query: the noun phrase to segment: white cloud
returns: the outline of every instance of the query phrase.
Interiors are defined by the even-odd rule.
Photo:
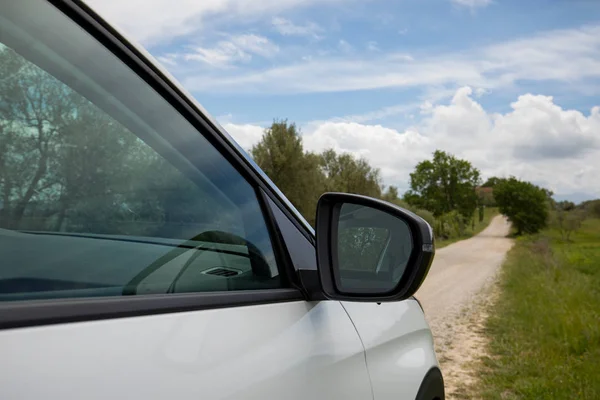
[[[318,25],[313,22],[309,22],[304,25],[296,25],[291,21],[287,19],[280,17],[274,17],[272,20],[272,24],[276,31],[283,35],[288,36],[302,36],[311,37],[318,40],[321,37],[318,35],[322,30]]]
[[[567,159],[580,157],[592,149],[600,148],[600,107],[594,107],[588,117],[584,116],[581,112],[574,110],[564,110],[559,106],[553,103],[553,97],[527,94],[519,97],[517,101],[511,104],[513,111],[507,114],[496,116],[494,120],[494,133],[497,138],[501,137],[505,140],[510,140],[513,153],[515,157],[525,160],[538,159],[554,159],[560,162]]]
[[[246,19],[253,17],[271,16],[281,12],[307,7],[315,4],[336,3],[344,0],[263,0],[259,1],[237,0],[126,0],[84,0],[112,24],[114,24],[130,36],[146,45],[167,42],[175,38],[191,34],[204,29],[208,26],[213,27],[219,20]]]
[[[514,175],[552,189],[559,195],[574,193],[587,193],[600,197],[600,188],[597,183],[597,175],[600,170],[600,107],[594,107],[587,116],[577,110],[566,110],[555,104],[552,97],[529,94],[520,95],[511,105],[511,111],[501,114],[487,112],[474,98],[473,90],[467,86],[457,90],[449,103],[441,105],[428,104],[426,117],[418,124],[402,132],[388,127],[343,121],[314,122],[302,127],[305,149],[319,151],[332,148],[366,158],[373,165],[381,169],[384,183],[397,185],[401,189],[407,189],[409,176],[417,162],[429,158],[435,149],[445,150],[470,161],[481,170],[485,177]],[[240,127],[229,124],[226,129],[247,148],[261,139],[262,128],[253,125]]]
[[[229,133],[244,150],[250,150],[252,146],[259,142],[262,137],[264,130],[264,128],[260,126],[249,124],[236,124],[229,122],[222,124],[223,128]]]
[[[427,131],[434,137],[439,138],[439,140],[447,140],[460,143],[462,145],[468,145],[471,140],[482,132],[489,132],[491,127],[491,118],[481,105],[472,98],[473,90],[469,87],[463,87],[458,89],[448,105],[429,106],[430,119],[426,121]]]
[[[461,6],[466,7],[472,9],[478,8],[482,8],[492,4],[492,0],[451,0],[452,3],[458,6]]]
[[[324,56],[309,62],[297,62],[285,65],[279,64],[266,69],[229,73],[223,70],[218,76],[192,75],[183,76],[184,85],[194,91],[231,91],[240,92],[251,91],[275,93],[298,93],[364,90],[397,87],[434,86],[439,87],[450,86],[454,87],[467,85],[487,90],[515,85],[522,81],[550,81],[567,83],[576,90],[581,87],[588,91],[600,90],[596,87],[582,84],[586,79],[600,79],[600,25],[574,29],[550,31],[525,39],[518,39],[467,51],[432,55],[421,54],[417,57],[400,52],[371,53],[367,55],[356,53],[346,41],[341,40],[338,45],[341,52],[334,56]]]
[[[364,157],[373,165],[381,169],[383,179],[388,183],[399,183],[399,177],[405,182],[414,165],[420,160],[428,156],[428,150],[432,145],[431,140],[415,130],[410,129],[401,133],[394,129],[384,127],[380,125],[366,125],[353,122],[325,122],[312,131],[304,133],[304,143],[307,150],[320,151],[331,148],[341,152],[348,152],[358,157]],[[404,186],[401,181],[399,186]]]
[[[279,51],[279,47],[265,37],[253,34],[244,34],[244,35],[231,36],[229,40],[219,41],[215,47],[208,48],[197,46],[190,51],[182,56],[184,60],[191,60],[204,62],[211,65],[224,65],[240,61],[247,62],[251,60],[253,55],[257,55],[268,58],[272,56]]]

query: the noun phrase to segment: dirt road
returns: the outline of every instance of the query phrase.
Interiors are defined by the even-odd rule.
[[[513,244],[512,240],[505,237],[508,233],[510,225],[503,216],[496,216],[485,230],[473,238],[455,243],[437,251],[429,274],[416,296],[422,304],[435,339],[436,349],[444,375],[449,399],[458,396],[461,386],[470,383],[472,375],[466,366],[479,355],[484,345],[483,338],[478,332],[485,318],[482,305],[490,296],[491,284],[506,254]]]
[[[506,253],[512,245],[512,240],[505,238],[509,231],[509,224],[503,216],[495,216],[488,227],[478,235],[470,239],[458,242],[436,251],[433,264],[425,281],[415,296],[421,301],[430,324],[434,324],[441,318],[460,310],[462,306],[467,304],[472,296],[479,292],[487,280],[494,276]]]

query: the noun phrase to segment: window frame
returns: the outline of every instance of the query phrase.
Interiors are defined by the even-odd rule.
[[[295,269],[267,199],[271,200],[290,220],[310,242],[314,246],[315,241],[314,232],[294,214],[298,212],[286,206],[288,202],[277,188],[273,186],[266,176],[255,169],[252,162],[233,143],[226,139],[217,124],[191,99],[139,50],[80,0],[45,0],[93,37],[103,46],[123,62],[162,97],[206,139],[240,174],[254,189],[269,235],[282,281],[288,288],[196,293],[89,298],[67,298],[47,300],[31,300],[0,303],[0,329],[85,321],[202,310],[292,301],[307,300],[297,281]]]

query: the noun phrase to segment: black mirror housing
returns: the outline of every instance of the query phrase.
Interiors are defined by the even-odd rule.
[[[317,208],[316,229],[317,256],[319,277],[322,293],[327,299],[345,301],[380,302],[398,301],[406,299],[413,295],[424,281],[435,255],[433,231],[427,222],[412,212],[385,201],[364,196],[344,193],[325,193],[320,197]]]

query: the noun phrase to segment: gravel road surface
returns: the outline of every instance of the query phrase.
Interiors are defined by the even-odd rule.
[[[495,216],[487,228],[475,237],[455,243],[436,251],[434,260],[428,275],[416,296],[423,305],[427,319],[433,328],[441,321],[461,310],[484,286],[488,281],[494,277],[508,250],[512,247],[513,241],[505,237],[508,233],[510,225],[503,216]]]
[[[459,396],[473,381],[475,375],[472,370],[473,361],[483,354],[486,344],[482,329],[486,316],[485,304],[488,304],[496,293],[492,284],[508,250],[513,246],[513,240],[505,237],[509,231],[510,225],[504,216],[495,216],[487,228],[475,237],[455,243],[437,251],[428,276],[416,295],[423,307],[434,337],[436,351],[444,376],[447,395],[446,399],[465,398]]]

